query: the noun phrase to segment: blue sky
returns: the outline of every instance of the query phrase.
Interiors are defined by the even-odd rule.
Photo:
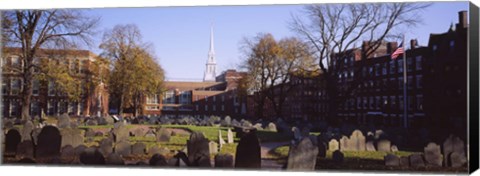
[[[214,28],[214,39],[217,64],[217,74],[224,70],[237,67],[243,58],[240,48],[240,43],[244,37],[252,37],[261,32],[270,33],[277,39],[297,35],[288,28],[288,24],[291,18],[291,13],[301,13],[304,5],[269,5],[267,6],[219,6],[197,7],[179,7],[113,8],[95,9],[88,11],[93,15],[100,16],[102,20],[100,28],[101,31],[112,27],[117,24],[136,24],[141,31],[145,41],[152,43],[159,62],[166,71],[167,78],[177,80],[195,80],[200,81],[203,77],[209,47],[210,27],[213,22]],[[414,28],[408,29],[406,34],[407,40],[416,37],[421,45],[427,45],[429,33],[442,33],[447,31],[451,23],[458,23],[458,11],[468,10],[468,2],[437,2],[421,13],[424,23]],[[102,35],[98,34],[99,41]]]

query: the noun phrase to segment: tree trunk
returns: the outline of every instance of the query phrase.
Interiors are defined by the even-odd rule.
[[[124,103],[123,99],[124,101],[124,97],[123,92],[120,96],[119,101],[120,102],[119,105],[118,110],[118,114],[121,116],[123,116],[123,111]]]
[[[24,122],[31,119],[30,116],[30,106],[33,88],[32,87],[33,80],[32,82],[33,76],[33,68],[29,66],[32,62],[33,58],[33,54],[29,54],[29,52],[24,51],[24,55],[25,59],[23,59],[24,61],[24,65],[22,69],[23,71],[23,80],[22,85],[23,89],[21,95],[22,95],[21,120]]]

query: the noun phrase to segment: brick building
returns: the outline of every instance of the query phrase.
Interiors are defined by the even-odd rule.
[[[42,49],[37,51],[37,55],[34,59],[33,63],[38,66],[43,62],[55,62],[61,66],[68,67],[70,73],[73,77],[82,81],[80,89],[81,93],[79,101],[72,101],[63,93],[55,88],[54,81],[42,81],[38,79],[33,79],[33,90],[30,108],[30,116],[40,115],[42,111],[48,115],[56,115],[66,113],[76,116],[85,115],[83,116],[103,114],[108,113],[108,93],[106,85],[102,83],[94,87],[86,87],[86,83],[98,79],[91,74],[91,69],[95,61],[101,59],[89,51],[85,50],[60,50]],[[21,93],[23,88],[22,71],[24,66],[23,61],[18,53],[22,50],[18,48],[3,48],[2,59],[2,107],[3,117],[20,117],[22,100]],[[39,74],[40,70],[36,67],[33,73]],[[106,69],[106,67],[98,67],[102,69]]]

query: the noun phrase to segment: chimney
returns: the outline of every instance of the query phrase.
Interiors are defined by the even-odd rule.
[[[459,27],[466,28],[467,28],[468,24],[466,23],[468,23],[467,18],[467,11],[462,11],[458,12],[459,16],[458,15],[459,19]]]
[[[393,50],[392,45],[393,42],[388,42],[387,45],[387,52],[388,54],[392,53]]]
[[[415,49],[418,44],[417,45],[417,40],[415,39],[413,39],[410,41],[411,49]]]

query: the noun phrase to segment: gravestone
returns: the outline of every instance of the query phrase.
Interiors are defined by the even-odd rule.
[[[218,144],[216,142],[212,141],[210,141],[209,144],[209,150],[210,154],[217,154],[219,150],[218,148]]]
[[[339,150],[335,150],[332,154],[332,158],[334,162],[341,163],[344,161],[344,154]]]
[[[321,158],[325,158],[326,156],[327,147],[325,143],[322,141],[318,141],[317,144],[318,150],[318,154],[317,156]]]
[[[224,121],[224,124],[223,125],[227,127],[230,127],[232,124],[232,120],[230,116],[226,116],[224,119],[223,123]]]
[[[122,157],[119,155],[115,153],[110,153],[110,155],[109,153],[105,159],[105,163],[108,165],[125,165],[125,163]]]
[[[143,143],[138,142],[133,145],[132,146],[132,154],[135,155],[143,155],[147,152],[145,152],[146,148],[146,145]]]
[[[397,146],[396,145],[392,145],[391,148],[391,152],[398,152],[399,151]]]
[[[99,131],[98,131],[96,132],[95,133],[95,137],[103,137],[104,136],[103,132]]]
[[[233,133],[230,128],[229,128],[227,132],[227,141],[229,144],[234,143]]]
[[[30,120],[25,122],[21,131],[22,140],[20,141],[32,141],[32,137],[31,135],[33,131],[34,128],[34,124]]]
[[[198,132],[193,132],[190,136],[189,140],[187,142],[187,149],[189,164],[190,162],[193,166],[206,167],[211,167],[210,158],[210,152],[209,143],[202,133]]]
[[[443,146],[443,154],[445,165],[446,166],[452,166],[451,159],[447,157],[452,153],[454,152],[458,153],[454,155],[461,157],[463,156],[463,158],[457,158],[461,160],[466,160],[465,144],[464,143],[460,138],[453,135],[451,135],[444,141]]]
[[[44,158],[42,157],[48,158],[52,157],[59,156],[60,152],[62,138],[60,134],[60,132],[57,127],[51,126],[46,126],[44,127],[43,127],[39,135],[38,136],[38,141],[36,148],[35,157],[38,158]]]
[[[80,155],[80,161],[82,164],[89,165],[104,165],[105,163],[105,159],[103,155],[99,152],[97,148],[93,147],[88,147],[90,148],[86,148]]]
[[[80,145],[84,144],[84,138],[82,134],[81,135],[81,130],[77,129],[67,128],[65,128],[60,130],[62,138],[62,142],[61,147],[63,147],[67,145],[71,145],[72,147],[76,147]]]
[[[153,155],[154,154],[159,153],[160,149],[158,146],[154,145],[152,146],[149,148],[148,148],[147,152],[149,155]]]
[[[159,154],[155,154],[150,158],[149,163],[149,165],[152,166],[167,166],[167,164],[168,164],[166,159],[163,155]]]
[[[144,129],[142,128],[138,128],[134,130],[133,133],[135,137],[142,137],[146,135],[146,133]]]
[[[354,130],[351,135],[349,140],[350,140],[351,145],[351,149],[354,151],[365,151],[366,149],[366,143],[365,145],[366,140],[365,136],[363,134],[360,130]]]
[[[384,160],[385,166],[393,166],[395,167],[400,165],[400,160],[398,156],[391,154],[386,154],[388,155],[384,156]]]
[[[400,166],[405,167],[409,167],[409,158],[405,156],[401,156],[399,162],[400,160],[399,164]]]
[[[61,148],[61,153],[60,158],[63,164],[64,163],[69,163],[73,161],[75,157],[75,153],[74,149],[71,145],[67,145]]]
[[[262,125],[263,124],[257,123],[254,125],[252,126],[258,130],[263,130]]]
[[[383,139],[377,142],[377,151],[390,152],[391,148],[391,142],[389,140]]]
[[[150,138],[156,138],[156,136],[153,130],[151,129],[149,129],[145,135],[145,137]]]
[[[270,122],[266,128],[266,130],[270,131],[277,132],[277,128],[275,124],[271,122]]]
[[[81,145],[76,147],[75,148],[74,150],[75,156],[80,156],[80,155],[87,147],[85,145]]]
[[[35,128],[32,132],[31,137],[32,135],[32,143],[33,141],[36,146],[38,143],[38,136],[40,133],[43,127],[41,128]]]
[[[366,142],[366,150],[369,151],[376,151],[374,144],[374,142],[373,141],[370,141]]]
[[[300,140],[302,136],[300,130],[296,127],[292,127],[291,132],[292,130],[293,134],[294,140]]]
[[[124,142],[128,141],[129,137],[129,131],[126,127],[126,126],[121,123],[123,122],[118,122],[114,124],[114,127],[112,131],[113,137],[114,144],[115,143]]]
[[[216,154],[214,158],[215,167],[218,168],[232,168],[234,163],[233,164],[234,158],[233,160],[233,155],[229,154]]]
[[[95,136],[95,132],[92,128],[88,128],[85,132],[85,137],[90,138]]]
[[[99,144],[99,151],[105,156],[106,156],[112,153],[113,151],[113,142],[112,140],[108,138],[105,138],[101,140]]]
[[[70,126],[70,116],[69,118],[68,114],[65,113],[63,114],[58,117],[57,126],[59,128],[69,128]]]
[[[21,142],[22,137],[19,132],[18,130],[14,129],[9,129],[5,137],[5,152],[6,154],[10,154],[15,155],[15,152],[16,154],[18,144]]]
[[[89,126],[97,126],[97,124],[98,124],[96,120],[92,119],[88,119],[86,122],[86,125]]]
[[[221,149],[226,142],[225,141],[222,136],[221,131],[220,129],[218,132],[218,142],[220,149]]]
[[[235,168],[261,168],[261,158],[260,147],[259,143],[258,138],[255,132],[250,132],[252,133],[248,133],[241,138],[239,144],[238,142],[235,158]]]
[[[343,137],[339,140],[340,144],[340,151],[351,151],[351,146],[349,145],[349,141],[348,137],[344,136],[341,136]]]
[[[114,153],[121,155],[122,157],[129,156],[131,153],[131,144],[129,142],[125,141],[121,141],[115,144]]]
[[[409,156],[410,166],[413,167],[425,167],[425,163],[422,155],[420,154],[413,154]]]
[[[17,147],[16,153],[16,157],[19,158],[34,158],[34,147],[33,142],[29,140],[25,140],[25,141],[20,142]]]
[[[161,128],[157,131],[156,135],[157,133],[157,142],[169,142],[171,137],[171,131],[165,128]]]
[[[430,142],[424,149],[424,155],[426,163],[424,163],[428,166],[442,166],[442,155],[440,150],[440,146],[432,142]]]
[[[465,153],[458,153],[454,151],[455,152],[451,152],[448,157],[449,160],[447,164],[451,167],[461,167],[467,164],[467,159],[464,154]]]
[[[328,144],[328,150],[330,151],[334,151],[339,150],[339,142],[335,139],[331,139],[329,143]]]
[[[297,144],[292,144],[289,151],[287,165],[287,170],[307,171],[311,171],[314,170],[318,153],[318,148],[313,143],[309,137],[305,137]]]

